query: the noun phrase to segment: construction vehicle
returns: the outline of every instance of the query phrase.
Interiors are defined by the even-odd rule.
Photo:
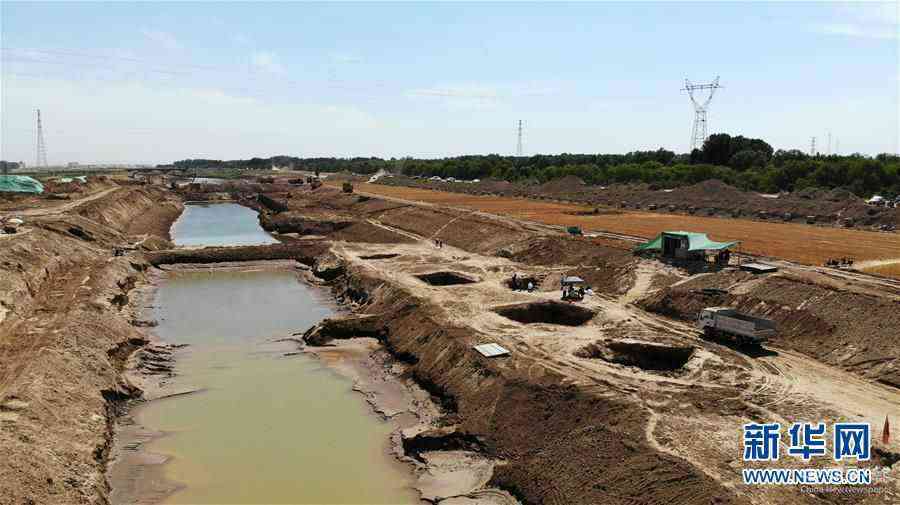
[[[712,340],[727,336],[741,345],[753,345],[758,346],[765,342],[776,333],[776,326],[774,321],[767,319],[743,314],[732,308],[726,307],[709,307],[702,310],[698,318],[698,327],[703,330],[705,338]]]

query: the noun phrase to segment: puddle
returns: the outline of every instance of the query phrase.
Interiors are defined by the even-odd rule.
[[[160,322],[154,331],[167,342],[191,344],[179,352],[176,368],[178,374],[166,389],[173,391],[201,388],[200,393],[152,401],[133,410],[131,416],[143,429],[166,434],[143,444],[144,460],[167,463],[139,468],[111,468],[114,504],[150,494],[165,498],[163,503],[417,503],[409,470],[391,456],[389,442],[392,425],[373,415],[363,397],[352,390],[352,383],[308,354],[284,355],[297,350],[294,342],[275,342],[280,337],[288,337],[333,314],[327,301],[286,270],[171,272],[158,291],[151,316]],[[154,478],[160,475],[176,485],[162,492]]]
[[[258,221],[258,215],[255,210],[233,203],[216,203],[214,204],[190,204],[185,206],[184,212],[172,226],[171,233],[174,243],[179,246],[226,246],[257,245],[278,243],[278,241],[262,229]]]

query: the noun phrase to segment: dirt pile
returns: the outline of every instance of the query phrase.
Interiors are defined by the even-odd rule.
[[[570,175],[560,178],[551,180],[534,188],[535,191],[546,194],[567,194],[581,192],[588,188],[586,184],[580,177]]]
[[[593,241],[589,239],[558,236],[539,236],[514,244],[511,248],[509,259],[531,265],[550,265],[567,268],[564,274],[579,276],[595,289],[605,292],[623,294],[631,287],[634,278],[633,267],[636,260],[629,251]],[[546,287],[559,286],[559,279],[549,277],[542,285]]]

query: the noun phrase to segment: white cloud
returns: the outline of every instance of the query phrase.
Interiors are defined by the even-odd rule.
[[[181,45],[177,39],[173,34],[167,32],[156,30],[143,29],[142,34],[152,42],[170,51],[180,49]]]
[[[331,60],[333,63],[344,64],[352,64],[361,63],[364,61],[362,57],[352,53],[342,52],[335,52],[331,54]]]
[[[895,29],[872,26],[865,26],[857,24],[846,23],[844,24],[827,24],[820,27],[819,31],[825,34],[832,35],[840,35],[854,37],[877,39],[897,39],[900,35]]]
[[[822,24],[817,27],[817,31],[823,34],[863,38],[892,40],[900,38],[900,4],[893,2],[860,2],[847,5],[838,5],[833,9],[832,22]]]
[[[449,109],[475,110],[490,109],[497,106],[500,96],[498,89],[490,86],[475,84],[463,84],[459,85],[439,85],[426,88],[418,88],[409,90],[405,93],[409,98],[430,99],[440,99],[442,105]]]
[[[273,74],[281,74],[285,73],[285,69],[274,52],[268,51],[257,51],[251,55],[251,63],[254,68],[260,71]]]
[[[72,81],[49,79],[6,79],[4,83],[4,128],[0,140],[0,146],[4,159],[29,160],[33,155],[33,104],[39,104],[45,117],[50,163],[81,162],[162,162],[193,157],[232,159],[280,154],[317,155],[353,155],[386,154],[383,149],[389,138],[385,137],[383,124],[365,110],[348,104],[332,103],[313,104],[269,101],[269,97],[251,98],[236,92],[210,87],[188,87],[158,86],[145,82]],[[140,125],[134,125],[133,117],[142,118]]]

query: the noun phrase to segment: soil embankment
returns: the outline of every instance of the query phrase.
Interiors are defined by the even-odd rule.
[[[143,330],[133,324],[135,318],[129,307],[129,296],[143,280],[149,265],[140,255],[152,236],[159,243],[165,239],[157,234],[180,210],[178,199],[159,189],[135,186],[112,187],[107,194],[83,204],[75,200],[66,212],[26,215],[24,228],[17,233],[0,238],[0,392],[0,452],[5,455],[0,464],[0,503],[102,503],[109,492],[104,473],[114,415],[124,400],[140,392],[122,380],[120,375],[128,350],[145,342]],[[115,257],[116,248],[125,253]]]

